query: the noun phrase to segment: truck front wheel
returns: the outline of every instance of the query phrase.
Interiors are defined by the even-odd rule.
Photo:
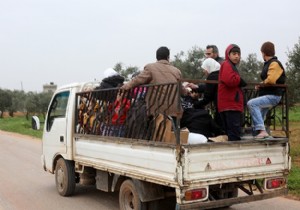
[[[74,166],[72,162],[67,160],[65,160],[62,158],[60,158],[57,162],[55,169],[55,175],[56,187],[60,195],[65,196],[69,196],[73,194],[75,190],[75,184],[76,186],[75,179],[75,175]]]

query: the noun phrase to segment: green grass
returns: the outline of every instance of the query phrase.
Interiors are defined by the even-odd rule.
[[[288,183],[289,193],[290,193],[298,197],[300,197],[300,178],[299,180],[300,172],[300,167],[296,166],[292,166],[292,168],[289,175],[288,179]]]
[[[290,151],[290,155],[292,158],[293,159],[295,157],[300,157],[300,145],[291,145]]]
[[[289,122],[299,122],[300,120],[300,106],[294,106],[289,108],[289,117],[288,115]],[[279,119],[281,120],[282,111],[281,107],[277,107],[276,110],[276,125],[280,125]]]
[[[21,134],[27,135],[39,138],[42,138],[42,128],[40,130],[33,130],[31,127],[31,118],[28,120],[27,121],[25,117],[7,117],[3,118],[0,118],[0,130],[18,133]],[[42,126],[42,124],[41,123],[41,128]]]
[[[289,118],[290,132],[291,130],[290,137],[290,155],[292,158],[292,168],[290,171],[288,178],[288,184],[289,194],[292,195],[298,199],[300,198],[300,178],[299,180],[300,174],[300,166],[299,162],[300,158],[300,129],[299,131],[300,123],[300,106],[294,106],[296,107],[291,107],[289,110]]]
[[[295,107],[291,107],[289,110],[289,120],[295,122],[296,122],[300,121],[300,106],[293,106]]]

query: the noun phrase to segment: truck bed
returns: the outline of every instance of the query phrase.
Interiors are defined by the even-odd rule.
[[[274,140],[260,141],[249,140],[236,142],[216,143],[210,143],[194,145],[186,145],[182,144],[178,146],[157,142],[141,140],[132,140],[120,138],[99,137],[91,135],[85,135],[75,134],[74,160],[82,164],[91,166],[98,169],[122,175],[129,175],[138,179],[145,180],[160,184],[165,184],[176,187],[177,186],[192,185],[199,186],[249,180],[271,176],[282,175],[289,171],[288,143],[287,139],[283,138]]]

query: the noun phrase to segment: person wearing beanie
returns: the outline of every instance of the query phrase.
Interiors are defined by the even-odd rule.
[[[219,74],[218,95],[218,110],[220,114],[222,121],[223,128],[228,136],[228,141],[236,141],[241,140],[240,136],[241,130],[241,123],[242,113],[244,110],[244,101],[243,96],[242,87],[246,86],[246,82],[242,79],[238,71],[237,66],[239,64],[241,56],[241,51],[238,45],[232,44],[227,47],[225,54],[225,61],[222,63]]]
[[[248,108],[251,116],[253,129],[257,135],[254,137],[257,139],[261,139],[268,138],[269,134],[266,131],[264,124],[264,119],[266,116],[268,111],[279,103],[281,99],[283,90],[282,88],[273,85],[280,84],[285,84],[286,77],[284,67],[275,55],[275,45],[271,42],[266,42],[262,44],[261,49],[262,56],[264,61],[264,65],[260,76],[262,81],[262,85],[259,85],[258,88],[259,97],[251,99],[247,103]]]

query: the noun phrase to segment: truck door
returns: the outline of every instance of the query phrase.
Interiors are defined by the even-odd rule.
[[[43,135],[43,153],[45,160],[46,167],[52,171],[52,165],[53,159],[56,154],[66,154],[67,148],[67,109],[68,101],[70,93],[69,91],[65,91],[56,94],[51,102],[48,112],[45,124],[45,127]]]

